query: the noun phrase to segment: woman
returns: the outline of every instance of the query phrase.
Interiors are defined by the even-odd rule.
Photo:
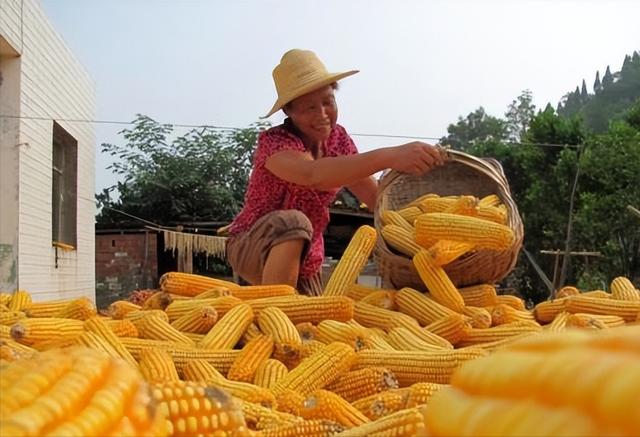
[[[295,49],[286,52],[272,73],[278,97],[276,102],[265,118],[282,109],[288,117],[283,124],[264,131],[259,136],[243,208],[230,225],[227,246],[228,259],[235,272],[243,279],[251,284],[288,284],[297,288],[300,293],[317,296],[322,293],[321,268],[324,256],[324,244],[322,235],[329,221],[329,207],[340,188],[345,187],[370,208],[374,208],[378,185],[372,175],[387,168],[418,175],[443,162],[438,148],[421,142],[417,142],[360,153],[344,128],[337,123],[338,111],[334,93],[337,88],[337,81],[358,72],[329,73],[314,52]]]

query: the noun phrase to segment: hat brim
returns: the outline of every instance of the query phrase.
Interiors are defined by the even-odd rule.
[[[351,70],[351,71],[339,73],[332,73],[319,80],[301,87],[288,95],[280,96],[279,97],[269,112],[265,116],[259,117],[262,119],[269,117],[281,109],[288,103],[296,98],[311,92],[342,79],[355,74],[359,72],[359,70]]]

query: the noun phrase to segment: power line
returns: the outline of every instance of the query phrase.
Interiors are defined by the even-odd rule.
[[[126,125],[131,125],[135,123],[131,121],[100,120],[80,119],[82,118],[75,119],[55,118],[31,116],[22,116],[6,115],[0,114],[0,118],[19,119],[43,121],[58,121],[80,123],[107,124]],[[350,133],[351,136],[388,138],[406,139],[423,140],[432,140],[439,141],[442,137],[437,137],[414,135],[383,134],[367,133]],[[159,123],[157,124],[186,128],[205,128],[217,130],[224,130],[231,131],[244,129],[239,127],[221,126],[203,124],[202,125],[175,123]],[[573,148],[579,148],[579,145],[544,143],[503,141],[503,144],[526,146],[552,147]]]

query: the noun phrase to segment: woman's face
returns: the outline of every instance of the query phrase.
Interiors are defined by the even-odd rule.
[[[337,121],[338,110],[334,94],[334,89],[330,84],[317,90],[299,97],[295,99],[286,107],[285,112],[291,119],[294,124],[308,140],[313,142],[320,141],[325,141],[329,136]]]

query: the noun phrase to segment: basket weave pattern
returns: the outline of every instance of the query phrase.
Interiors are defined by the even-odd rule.
[[[424,194],[433,193],[443,196],[468,194],[481,198],[490,194],[496,194],[507,208],[508,214],[507,225],[514,231],[515,239],[513,245],[508,249],[502,251],[488,250],[477,250],[447,265],[445,270],[452,281],[458,287],[477,284],[498,282],[511,272],[516,263],[523,239],[523,225],[516,205],[511,196],[510,190],[501,165],[495,159],[481,159],[465,153],[453,150],[448,152],[448,158],[445,164],[432,170],[421,176],[413,176],[397,172],[392,170],[384,174],[381,180],[374,215],[374,224],[379,236],[382,227],[381,212],[388,209],[395,210],[400,208]],[[403,254],[399,254],[388,247],[383,238],[378,237],[374,251],[374,259],[383,282],[383,286],[398,289],[405,287],[427,290],[414,267],[411,259]]]

